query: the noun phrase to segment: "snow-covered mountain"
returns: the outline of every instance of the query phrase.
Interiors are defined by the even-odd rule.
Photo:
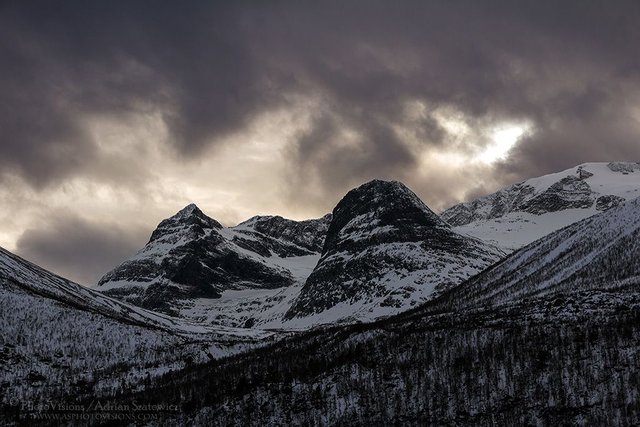
[[[622,292],[632,291],[637,293],[640,288],[640,197],[609,210],[578,222],[542,238],[516,252],[503,261],[471,279],[447,296],[447,304],[454,304],[458,309],[462,307],[489,307],[526,300],[537,297],[555,295],[565,295],[593,290]]]
[[[236,353],[257,345],[263,345],[273,337],[273,333],[255,330],[235,329],[209,326],[172,318],[121,302],[57,276],[0,248],[0,407],[18,396],[35,404],[39,398],[50,399],[60,394],[73,395],[111,393],[126,384],[136,387],[142,380],[162,374],[170,369],[179,369],[192,362],[200,362]]]
[[[294,221],[278,217],[255,217],[234,227],[225,228],[192,204],[160,224],[145,247],[136,255],[100,279],[98,289],[107,294],[139,305],[210,325],[275,329],[298,329],[331,322],[367,321],[399,312],[426,301],[436,292],[458,283],[500,259],[505,253],[491,245],[456,233],[402,184],[395,182],[373,181],[349,193],[332,213],[316,220]],[[324,256],[318,265],[321,250]]]
[[[453,226],[456,231],[473,236],[495,244],[508,251],[514,250],[534,241],[543,236],[570,224],[621,204],[623,202],[640,196],[640,163],[612,162],[610,163],[586,163],[561,172],[530,179],[469,202],[456,205],[443,212],[440,217]]]
[[[205,425],[359,425],[363,424],[468,425],[636,425],[640,420],[640,388],[635,367],[640,354],[640,198],[629,198],[637,190],[633,181],[640,172],[631,164],[596,165],[586,164],[579,176],[559,176],[535,197],[525,189],[509,203],[487,203],[483,212],[490,206],[519,206],[514,210],[476,222],[554,215],[568,222],[577,213],[590,216],[539,239],[498,262],[504,253],[490,244],[457,232],[399,182],[372,181],[349,192],[328,217],[299,223],[276,217],[258,217],[226,229],[193,206],[162,222],[144,249],[120,271],[121,283],[110,282],[113,288],[149,290],[146,283],[178,288],[160,295],[183,318],[177,319],[119,301],[56,276],[0,248],[0,415],[24,423],[31,412],[21,412],[20,403],[113,401],[117,404],[180,404],[181,411],[162,413],[163,423]],[[329,322],[369,320],[403,311],[399,315],[363,325],[334,324],[290,336],[263,330],[267,328],[303,328]],[[210,297],[197,279],[174,282],[192,270],[191,257],[209,267],[195,270],[201,277],[229,279],[207,283],[217,293]],[[262,267],[290,279],[274,289]],[[214,326],[240,323],[245,329]],[[232,258],[232,264],[214,264]],[[243,267],[262,265],[247,272]],[[217,358],[244,352],[231,358]]]
[[[426,301],[438,291],[457,284],[499,260],[505,254],[491,245],[455,232],[423,203],[415,194],[401,183],[374,180],[351,191],[340,201],[334,210],[320,261],[309,277],[285,318],[290,321],[305,318],[302,322],[325,323],[356,320],[365,321],[396,313]]]
[[[304,280],[308,274],[305,269],[311,261],[315,265],[331,217],[298,222],[277,217],[255,217],[235,227],[227,228],[205,214],[194,205],[189,205],[175,215],[161,222],[145,247],[134,256],[101,278],[98,284],[98,289],[108,295],[154,310],[179,315],[186,309],[196,318],[200,309],[191,310],[196,301],[206,305],[207,300],[220,299],[225,291],[244,291],[278,289],[288,287]]]
[[[181,373],[167,375],[142,392],[123,397],[151,403],[161,398],[188,402],[186,412],[174,415],[173,424],[266,425],[393,425],[638,425],[640,421],[640,384],[637,380],[637,362],[640,357],[640,199],[634,199],[539,239],[500,262],[419,307],[381,321],[360,325],[344,325],[310,331],[221,363],[196,367],[187,378]],[[333,246],[334,224],[330,228],[324,250]],[[333,220],[340,221],[340,212],[336,209]],[[431,227],[439,224],[429,215]],[[366,235],[366,229],[351,235]]]
[[[258,233],[271,238],[293,244],[308,251],[307,253],[292,248],[292,252],[288,253],[280,253],[281,256],[305,255],[309,255],[321,252],[324,242],[326,233],[332,218],[332,214],[328,214],[321,218],[308,220],[298,221],[287,219],[280,216],[256,216],[234,227],[235,230],[241,230],[249,234],[254,234]]]
[[[299,329],[325,323],[373,320],[412,308],[480,272],[510,251],[569,224],[614,207],[640,193],[640,165],[633,163],[588,163],[574,169],[525,181],[478,200],[451,208],[438,217],[401,183],[373,181],[353,190],[339,203],[333,213],[317,220],[293,221],[278,217],[254,217],[234,227],[225,228],[192,204],[160,224],[145,247],[136,255],[101,279],[98,289],[110,296],[199,323],[232,327],[276,329]]]

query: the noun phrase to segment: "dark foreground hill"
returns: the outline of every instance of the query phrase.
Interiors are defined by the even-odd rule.
[[[374,324],[311,332],[253,353],[168,375],[153,387],[140,394],[124,397],[123,401],[161,402],[180,402],[183,411],[173,422],[218,425],[483,425],[496,423],[502,425],[634,425],[640,423],[640,381],[637,365],[640,355],[640,296],[636,293],[622,296],[607,292],[592,291],[561,299],[543,298],[494,310],[439,314],[414,313]]]

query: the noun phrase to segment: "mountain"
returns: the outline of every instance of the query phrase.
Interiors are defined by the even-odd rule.
[[[640,284],[640,198],[636,198],[610,210],[575,223],[540,239],[518,251],[500,263],[469,280],[464,287],[453,291],[446,299],[447,304],[454,304],[458,310],[470,306],[481,307],[495,306],[536,297],[569,295],[578,290],[583,292],[594,290],[622,293],[638,291]]]
[[[105,411],[90,408],[98,401],[108,402],[116,419],[139,419],[139,408],[176,404],[180,410],[157,411],[163,424],[180,425],[575,425],[640,425],[640,386],[636,369],[640,345],[640,198],[630,200],[546,235],[460,283],[443,282],[438,288],[440,262],[460,276],[482,262],[500,254],[495,248],[455,231],[399,182],[372,181],[349,192],[335,208],[328,226],[320,260],[303,287],[300,282],[304,270],[297,270],[296,284],[283,288],[226,290],[222,292],[277,292],[298,288],[296,297],[279,301],[293,310],[306,294],[311,305],[302,305],[302,318],[295,315],[287,322],[311,325],[351,309],[355,319],[384,314],[374,294],[384,283],[393,293],[395,280],[384,281],[395,269],[413,283],[425,275],[425,303],[374,322],[324,325],[294,334],[276,334],[262,330],[224,328],[172,318],[129,305],[64,280],[0,248],[0,409],[4,423],[34,424],[34,415],[51,415],[56,410],[27,408],[50,402],[73,402],[75,408],[62,411],[79,417],[104,416]],[[214,230],[230,242],[238,235],[265,242],[284,232],[276,230],[281,220],[264,219],[263,231],[256,231],[256,218],[234,229],[219,228],[206,218],[182,219],[179,227],[168,221],[158,234],[167,237],[186,228]],[[352,294],[348,286],[361,278],[362,294]],[[270,255],[284,263],[306,256],[279,257],[269,248]],[[262,310],[248,300],[248,310],[260,317]],[[283,242],[304,249],[302,242]]]
[[[299,270],[311,259],[315,262],[331,217],[299,222],[276,217],[255,217],[235,227],[226,228],[192,204],[160,223],[143,249],[100,279],[97,288],[106,294],[143,307],[171,314],[181,315],[187,311],[194,317],[198,317],[199,307],[194,308],[195,302],[221,298],[224,291],[261,290],[289,287],[301,280]]]
[[[373,181],[349,193],[331,214],[315,220],[295,221],[276,216],[259,216],[227,229],[192,205],[160,224],[145,247],[136,255],[100,279],[98,289],[107,294],[141,306],[211,325],[276,329],[298,329],[335,321],[365,321],[396,313],[421,303],[449,286],[455,285],[500,259],[504,253],[488,244],[456,233],[402,184],[395,182]]]
[[[640,346],[640,199],[635,199],[546,236],[475,276],[415,309],[377,322],[317,329],[229,359],[216,361],[163,376],[144,391],[126,394],[121,401],[155,402],[159,399],[182,402],[187,410],[172,417],[173,424],[249,425],[505,425],[640,425],[640,387],[636,369]],[[331,246],[332,224],[324,247]],[[334,219],[340,219],[340,211],[336,209]]]
[[[280,216],[256,216],[238,225],[233,229],[257,233],[297,245],[297,246],[309,250],[305,253],[295,253],[298,255],[307,255],[321,252],[324,242],[326,233],[332,217],[332,214],[328,214],[319,219],[296,221],[284,218]]]
[[[174,369],[181,369],[189,363],[202,363],[213,358],[226,356],[266,342],[273,337],[273,333],[225,328],[216,328],[175,319],[118,301],[57,276],[1,248],[0,249],[0,413],[7,414],[4,407],[12,402],[36,404],[65,395],[85,395],[98,396],[115,392],[123,387],[137,387],[142,381]]]
[[[368,320],[402,311],[425,301],[438,291],[461,282],[499,260],[505,254],[490,245],[455,232],[423,203],[415,194],[401,183],[374,180],[350,191],[336,206],[326,237],[321,258],[302,289],[300,294],[286,314],[285,320],[305,318],[309,322],[322,322]]]
[[[440,217],[454,227],[456,231],[467,234],[497,245],[506,250],[511,251],[526,245],[551,232],[640,196],[640,163],[612,162],[610,163],[586,163],[561,172],[530,179],[469,202],[456,205],[443,212]]]

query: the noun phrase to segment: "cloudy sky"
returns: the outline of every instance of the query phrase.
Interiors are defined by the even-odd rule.
[[[640,3],[635,1],[321,1],[223,2],[183,1],[32,1],[0,1],[0,245],[67,277],[88,284],[143,246],[157,223],[190,202],[229,226],[256,214],[278,214],[299,220],[328,213],[347,190],[372,178],[403,180],[436,211],[526,178],[568,168],[585,161],[640,160]]]

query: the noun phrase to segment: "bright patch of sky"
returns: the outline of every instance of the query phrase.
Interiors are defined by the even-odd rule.
[[[477,160],[489,164],[493,163],[497,161],[506,159],[512,149],[524,135],[528,132],[529,126],[525,124],[519,124],[517,125],[509,125],[496,128],[491,134],[490,138],[491,142],[487,145],[481,153],[474,158]]]

